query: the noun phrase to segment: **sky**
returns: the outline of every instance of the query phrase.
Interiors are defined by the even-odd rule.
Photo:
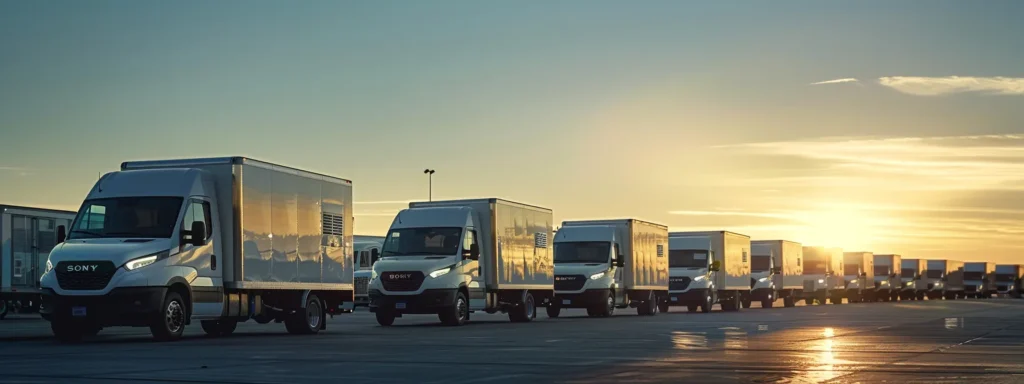
[[[672,230],[731,230],[759,239],[784,239],[815,245],[912,257],[1024,263],[1024,22],[1024,1],[899,1],[822,2],[818,1],[573,1],[533,2],[427,1],[93,1],[0,1],[0,203],[76,210],[99,174],[116,170],[122,161],[217,156],[246,156],[354,180],[356,234],[384,235],[398,209],[429,195],[425,168],[433,168],[433,198],[498,197],[553,209],[556,220],[632,217],[667,225]]]

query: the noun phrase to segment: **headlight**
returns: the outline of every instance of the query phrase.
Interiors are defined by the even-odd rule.
[[[706,278],[704,277],[706,276],[702,275],[694,278],[693,281],[700,281],[704,279]]]
[[[767,281],[768,278],[767,277],[763,277],[758,279],[758,282],[762,282],[762,283]]]
[[[156,262],[169,256],[169,250],[164,251],[134,259],[124,264],[125,269],[131,271],[147,266]]]
[[[825,282],[825,280],[823,279],[819,279],[818,282],[820,284],[824,284]]]
[[[47,259],[44,273],[51,271],[53,268],[53,266],[50,260],[48,259]],[[1012,290],[1012,287],[1011,288]]]
[[[597,280],[595,279],[599,279],[605,276],[606,272],[598,272],[600,273],[596,273],[590,276],[590,279]]]
[[[450,272],[454,267],[454,265],[452,265],[434,271],[429,274],[430,277],[435,278],[442,276]]]

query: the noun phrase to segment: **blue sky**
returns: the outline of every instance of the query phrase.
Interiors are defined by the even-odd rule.
[[[1020,259],[1024,181],[1024,103],[1024,24],[1018,22],[1024,7],[1019,1],[701,2],[679,1],[432,2],[256,1],[35,1],[0,3],[0,124],[3,133],[0,172],[2,202],[75,209],[99,173],[114,170],[123,160],[228,155],[243,155],[354,179],[358,233],[381,234],[403,201],[426,198],[425,167],[436,169],[434,197],[498,196],[553,208],[558,219],[634,216],[679,228],[728,228],[760,238],[785,238],[810,244],[931,257],[984,253],[1002,260]]]

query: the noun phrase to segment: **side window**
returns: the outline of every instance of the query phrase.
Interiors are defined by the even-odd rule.
[[[183,233],[190,230],[193,222],[203,222],[206,228],[206,238],[209,239],[213,230],[210,219],[211,215],[209,202],[202,202],[194,199],[188,206],[183,217],[182,226]],[[191,234],[186,234],[185,236],[186,240],[191,238]]]
[[[360,251],[359,266],[362,267],[369,267],[370,265],[370,260],[369,251]]]
[[[476,234],[475,230],[471,230],[466,232],[466,236],[464,237],[463,250],[465,252],[469,252],[473,245],[477,244],[476,239]]]
[[[202,201],[201,203],[203,215],[203,219],[205,224],[206,232],[206,239],[211,239],[213,231],[211,207],[209,202]]]
[[[619,245],[618,243],[614,243],[613,245],[614,255],[613,253],[613,258],[618,258],[621,254],[620,250]]]

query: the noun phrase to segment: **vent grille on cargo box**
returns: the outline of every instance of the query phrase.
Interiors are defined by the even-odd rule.
[[[344,219],[342,215],[337,215],[329,213],[323,213],[322,217],[323,235],[333,235],[342,236],[344,232]]]
[[[664,245],[662,244],[658,244],[657,247],[657,257],[664,257]]]
[[[535,248],[548,248],[548,236],[546,232],[538,232],[534,234],[535,240]]]

